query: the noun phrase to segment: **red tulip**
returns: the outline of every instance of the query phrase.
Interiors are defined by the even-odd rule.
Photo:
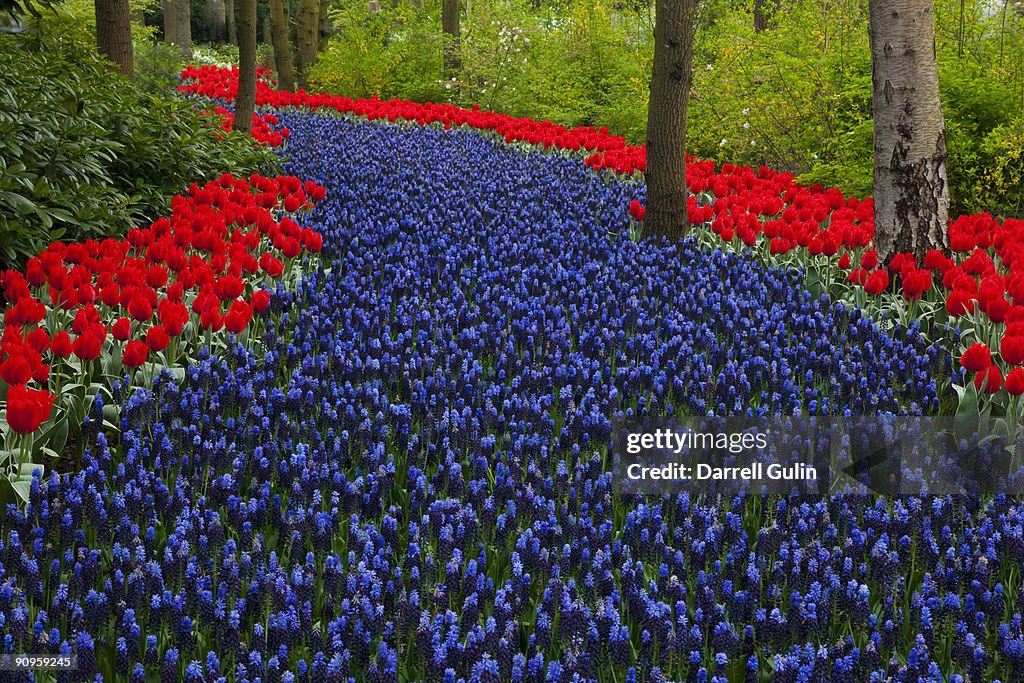
[[[1024,394],[1024,368],[1017,367],[1010,371],[1006,376],[1004,385],[1008,393],[1015,396]]]
[[[137,339],[130,341],[126,346],[122,358],[122,362],[124,366],[133,368],[138,367],[144,364],[148,358],[149,348],[143,341]]]
[[[1002,384],[1002,376],[998,367],[993,364],[985,370],[978,372],[974,380],[974,385],[978,391],[991,394],[997,393]]]
[[[987,345],[980,343],[976,343],[966,349],[961,357],[960,363],[963,368],[970,372],[979,372],[986,369],[991,366],[991,351]]]
[[[26,355],[19,350],[19,352],[11,355],[0,366],[0,377],[9,385],[22,385],[28,382],[32,378],[33,372],[32,364]]]
[[[864,252],[860,260],[860,266],[865,269],[870,271],[877,267],[879,262],[877,252],[873,249]]]
[[[1000,355],[1005,362],[1010,365],[1021,365],[1024,361],[1024,336],[1008,335],[1003,338],[1000,345]]]
[[[254,293],[252,299],[252,305],[255,311],[262,313],[269,307],[271,296],[269,291],[260,289]]]
[[[146,343],[150,350],[154,352],[158,352],[163,350],[168,347],[170,338],[167,332],[162,326],[157,325],[150,328],[146,337]]]
[[[92,325],[74,340],[72,347],[73,353],[80,359],[84,361],[92,361],[99,357],[106,334],[105,328],[100,324],[98,325]]]
[[[56,356],[62,358],[66,358],[72,354],[72,344],[70,336],[67,331],[61,330],[56,333],[53,337],[50,348],[51,352]]]
[[[224,318],[224,326],[232,333],[237,334],[244,330],[251,320],[253,313],[252,307],[248,304],[241,300],[235,300]]]
[[[36,328],[27,335],[26,340],[29,346],[30,346],[38,352],[43,353],[49,349],[50,343],[50,337],[43,328]]]
[[[131,319],[123,317],[117,320],[113,325],[111,329],[111,333],[115,340],[120,341],[126,341],[131,335]]]
[[[16,385],[9,387],[7,398],[7,408],[6,419],[12,430],[20,434],[28,434],[34,432],[42,423],[48,419],[54,402],[54,397],[49,391],[28,389],[23,386]]]
[[[885,290],[889,284],[889,277],[887,272],[883,270],[875,270],[869,274],[864,284],[865,289],[869,295],[876,296]]]

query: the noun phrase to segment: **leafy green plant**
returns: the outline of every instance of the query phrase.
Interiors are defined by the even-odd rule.
[[[16,265],[54,240],[74,241],[118,235],[165,212],[171,196],[184,190],[191,182],[203,182],[226,172],[241,174],[273,169],[277,159],[269,149],[256,146],[249,137],[222,131],[172,91],[148,92],[145,85],[128,81],[80,41],[41,35],[0,36],[0,214],[0,266]]]

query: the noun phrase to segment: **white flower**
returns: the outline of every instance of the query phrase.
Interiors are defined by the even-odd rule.
[[[745,122],[743,125],[743,128],[748,129],[750,128],[750,126],[749,122]]]
[[[724,138],[720,141],[719,145],[720,147],[724,147],[725,146],[728,144],[728,140],[725,138]]]
[[[713,69],[713,65],[711,64],[707,64],[706,66],[706,70],[708,71],[712,71]]]
[[[745,108],[742,110],[742,114],[745,116],[749,115],[750,110],[749,108]]]

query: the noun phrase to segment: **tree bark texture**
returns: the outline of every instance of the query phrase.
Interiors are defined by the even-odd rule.
[[[298,78],[300,87],[307,88],[310,69],[316,61],[318,52],[320,17],[320,0],[298,0],[296,29],[297,27],[297,41],[299,61]]]
[[[208,26],[209,30],[209,38],[211,42],[222,43],[226,40],[226,34],[225,25],[226,21],[224,0],[208,0],[209,22]]]
[[[913,252],[921,262],[929,249],[948,250],[948,220],[949,198],[946,141],[937,70],[932,0],[869,0],[869,26],[872,61],[874,136],[874,208],[877,250],[884,264],[896,253]]]
[[[290,38],[288,8],[283,0],[270,0],[269,5],[271,21],[271,34],[278,84],[279,89],[294,91],[295,79],[293,53]]]
[[[762,32],[767,29],[768,18],[765,9],[765,0],[754,0],[754,8],[753,12],[754,26],[756,32]]]
[[[655,44],[648,112],[645,179],[647,190],[645,213],[645,234],[676,240],[685,235],[688,229],[685,145],[687,109],[692,75],[692,51],[698,0],[657,0],[655,11]]]
[[[118,65],[121,72],[130,78],[133,76],[133,51],[131,35],[131,20],[128,0],[94,0],[98,49],[100,53]]]
[[[191,4],[189,0],[174,0],[175,16],[175,31],[176,43],[180,50],[182,57],[186,60],[191,59],[192,53],[191,20]]]
[[[236,10],[235,0],[224,0],[227,39],[229,44],[238,45]]]
[[[461,71],[461,37],[460,22],[461,0],[442,0],[442,28],[444,40],[443,64],[446,77],[451,78]]]
[[[170,45],[177,45],[177,40],[176,30],[177,26],[177,11],[175,6],[176,2],[180,2],[183,0],[162,0],[161,4],[163,12],[163,24],[164,42]]]
[[[239,83],[235,106],[235,115],[232,128],[238,131],[251,132],[252,118],[255,109],[257,44],[256,27],[257,21],[256,0],[239,0],[239,24],[238,28],[239,50]]]
[[[320,0],[318,31],[318,52],[322,52],[327,49],[329,38],[332,32],[332,28],[329,14],[330,4],[330,0]]]

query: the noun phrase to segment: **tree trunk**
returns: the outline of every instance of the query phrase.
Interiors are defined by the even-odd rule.
[[[257,42],[256,31],[257,17],[256,8],[257,0],[239,0],[239,25],[238,29],[239,49],[239,77],[238,92],[235,102],[235,114],[232,128],[238,131],[251,132],[252,118],[255,109]]]
[[[283,0],[270,0],[269,6],[271,21],[271,38],[278,83],[279,88],[288,91],[293,91],[295,84],[293,53],[289,33],[289,25],[288,8]]]
[[[308,88],[308,81],[310,69],[316,60],[318,52],[320,16],[320,0],[298,0],[297,33],[297,38],[299,61],[299,83],[301,88]]]
[[[228,43],[234,45],[238,46],[237,25],[235,7],[235,0],[224,0],[225,14],[225,20]]]
[[[760,33],[767,29],[768,18],[765,9],[765,0],[754,0],[754,24],[755,32]]]
[[[121,72],[130,78],[133,76],[133,50],[132,46],[130,12],[128,0],[94,0],[98,49],[100,53],[118,65]]]
[[[226,37],[225,26],[225,9],[224,0],[208,0],[209,20],[209,38],[211,42],[219,43],[223,43]]]
[[[191,4],[189,0],[174,0],[175,14],[175,31],[176,43],[179,47],[183,59],[190,60],[192,56],[191,17]]]
[[[442,0],[442,28],[444,36],[444,47],[443,60],[445,77],[452,78],[461,70],[460,0]]]
[[[869,0],[869,28],[872,62],[874,137],[874,209],[877,251],[884,264],[896,253],[913,252],[921,262],[929,249],[948,250],[948,219],[949,199],[946,144],[936,59],[932,0]]]
[[[272,34],[271,17],[267,14],[263,16],[261,30],[262,36],[258,30],[257,37],[257,45],[264,43],[272,44],[271,39]],[[276,65],[270,64],[271,68],[276,72]],[[276,59],[276,54],[271,56]],[[262,65],[258,63],[258,66]]]
[[[163,12],[163,22],[164,42],[170,45],[177,45],[177,11],[175,6],[177,2],[181,2],[183,0],[162,0],[161,4]]]
[[[684,236],[688,229],[685,148],[686,119],[689,93],[692,77],[692,49],[698,0],[657,0],[655,15],[655,43],[647,126],[645,179],[647,190],[645,213],[645,233],[675,241]]]
[[[327,49],[328,41],[332,31],[331,21],[329,16],[330,0],[320,0],[318,31],[318,52],[322,52]]]

